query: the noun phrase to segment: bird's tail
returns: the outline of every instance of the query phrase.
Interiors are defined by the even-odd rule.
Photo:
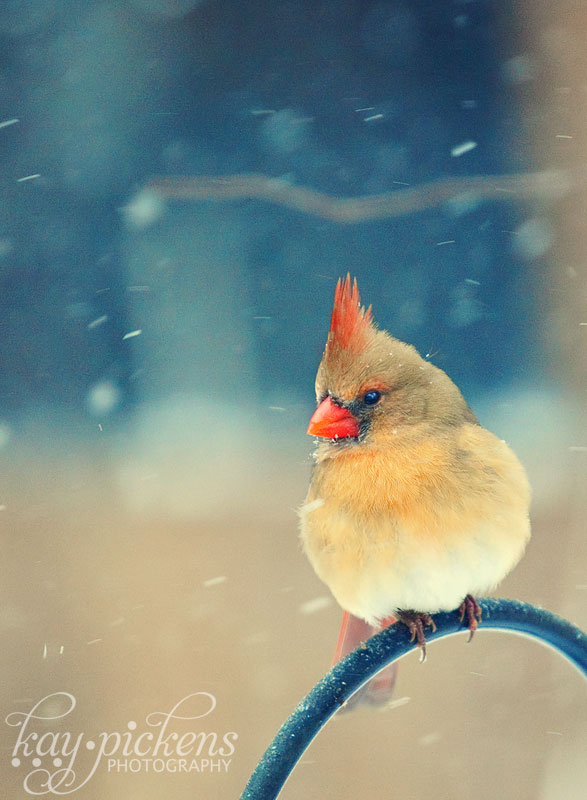
[[[387,618],[377,627],[372,626],[363,620],[345,611],[332,664],[333,666],[373,635],[397,621],[393,617]],[[355,693],[347,704],[348,709],[357,704],[362,703],[379,706],[383,705],[389,701],[393,693],[398,670],[398,664],[392,664],[382,670]]]

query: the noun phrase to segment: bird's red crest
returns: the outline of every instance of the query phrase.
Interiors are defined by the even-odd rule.
[[[336,287],[330,329],[328,339],[328,344],[357,352],[364,348],[367,336],[372,324],[371,306],[366,309],[361,305],[359,292],[356,277],[351,285],[350,273],[345,279],[338,279]]]

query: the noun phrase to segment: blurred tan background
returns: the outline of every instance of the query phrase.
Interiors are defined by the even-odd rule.
[[[218,706],[203,722],[177,723],[169,730],[239,734],[227,774],[117,774],[101,766],[77,795],[83,798],[174,797],[237,798],[254,766],[284,718],[327,668],[338,630],[340,612],[308,566],[298,546],[295,509],[306,488],[310,449],[302,434],[305,419],[294,408],[278,442],[266,440],[251,416],[254,441],[243,443],[251,459],[237,481],[196,453],[187,457],[180,437],[168,440],[170,465],[155,473],[142,461],[139,490],[128,488],[128,463],[136,439],[133,430],[112,435],[104,424],[101,437],[81,445],[62,430],[58,441],[40,445],[46,420],[30,421],[30,449],[14,453],[2,479],[4,554],[2,570],[2,634],[3,714],[28,710],[47,693],[68,692],[76,696],[78,708],[66,718],[34,727],[95,737],[102,731],[125,731],[129,719],[145,731],[148,713],[169,710],[193,692],[211,692]],[[464,635],[434,644],[423,666],[414,653],[403,660],[393,703],[382,711],[363,707],[333,720],[309,749],[284,790],[283,797],[383,797],[396,792],[412,798],[581,798],[587,785],[585,758],[587,700],[583,678],[557,654],[521,637],[481,631],[468,647]],[[525,408],[507,406],[519,418],[518,447],[535,476],[557,488],[544,504],[536,497],[533,538],[524,560],[498,592],[544,606],[585,627],[585,540],[583,536],[585,452],[568,443],[585,441],[561,419],[554,420],[560,439],[553,452],[541,449],[543,416],[534,419],[525,397]],[[209,487],[202,515],[193,510],[180,514],[166,501],[166,487],[177,492],[176,478],[193,488],[186,506],[197,497],[201,480],[220,483],[212,514],[205,510],[214,488]],[[23,797],[24,767],[9,767],[16,729],[2,726],[4,796]],[[90,763],[82,749],[76,770],[81,780]],[[255,508],[239,499],[248,492]],[[559,413],[553,402],[548,409],[553,418]],[[193,426],[207,420],[195,415]]]

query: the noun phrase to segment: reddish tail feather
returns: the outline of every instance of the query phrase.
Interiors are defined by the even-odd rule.
[[[397,621],[392,617],[386,619],[377,628],[345,611],[343,615],[342,623],[332,664],[333,666],[373,635]],[[389,701],[392,696],[398,669],[397,664],[392,664],[382,670],[358,691],[346,706],[351,707],[358,703],[365,703],[373,705],[382,705]]]

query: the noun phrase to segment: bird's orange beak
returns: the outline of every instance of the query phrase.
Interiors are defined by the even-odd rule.
[[[330,397],[326,397],[318,407],[311,418],[307,431],[309,435],[335,439],[355,437],[359,436],[359,425],[357,420],[348,410],[333,403]]]

